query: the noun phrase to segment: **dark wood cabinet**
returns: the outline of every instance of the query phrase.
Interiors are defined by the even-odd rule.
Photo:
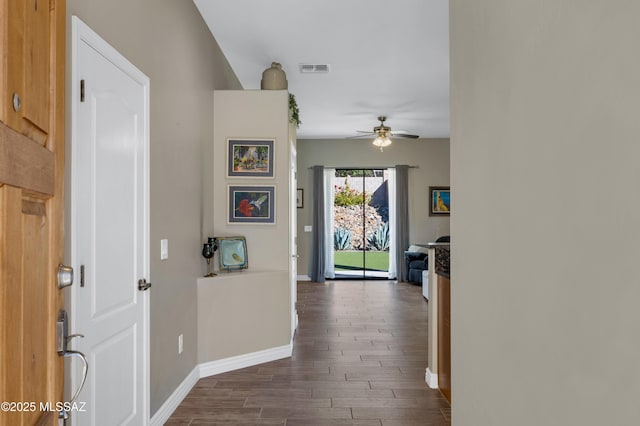
[[[438,381],[440,390],[447,400],[451,403],[451,327],[450,302],[450,279],[442,276],[438,275],[438,311],[439,315],[438,322]]]
[[[437,351],[438,360],[437,364],[438,386],[445,397],[451,404],[451,320],[450,297],[451,293],[450,276],[450,246],[444,247],[437,247],[435,253],[435,271],[437,279],[437,308],[438,312],[437,317],[438,328]]]

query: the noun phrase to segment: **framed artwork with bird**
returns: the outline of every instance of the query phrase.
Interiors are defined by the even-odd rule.
[[[228,185],[228,223],[269,224],[275,224],[275,185],[264,185],[242,186]]]
[[[429,216],[449,216],[451,207],[450,198],[450,186],[429,186]]]

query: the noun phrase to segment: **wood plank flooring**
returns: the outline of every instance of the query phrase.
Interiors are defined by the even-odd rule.
[[[340,426],[344,425],[379,426],[450,426],[450,406],[438,390],[429,389],[424,381],[427,362],[427,304],[422,297],[420,287],[409,284],[383,281],[334,281],[322,284],[309,282],[298,282],[298,306],[299,324],[294,341],[293,357],[201,379],[169,419],[166,425],[233,425]]]

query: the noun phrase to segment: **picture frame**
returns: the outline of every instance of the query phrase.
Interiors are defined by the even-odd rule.
[[[228,145],[227,174],[228,178],[244,177],[259,178],[275,178],[274,157],[274,151],[275,139],[246,139],[230,138],[226,140]]]
[[[298,188],[296,191],[296,207],[299,208],[303,208],[303,202],[304,204],[303,195],[303,190],[302,188]]]
[[[228,185],[228,224],[237,224],[241,223],[252,224],[275,224],[275,185]]]
[[[429,216],[449,216],[451,207],[450,200],[450,186],[429,186]]]
[[[218,248],[219,267],[221,271],[224,270],[228,271],[246,269],[248,268],[248,255],[245,236],[238,236],[236,237],[216,237]]]

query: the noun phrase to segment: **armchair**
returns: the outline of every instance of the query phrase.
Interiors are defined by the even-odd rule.
[[[407,277],[407,281],[413,283],[418,284],[422,284],[422,271],[428,269],[428,256],[426,252],[426,248],[415,246],[410,246],[408,250],[404,252],[405,264],[405,276]]]
[[[404,252],[405,264],[405,272],[408,282],[422,285],[422,272],[428,269],[428,263],[427,248],[413,245],[411,245],[408,250]],[[439,237],[435,242],[450,242],[450,238],[448,235]]]

